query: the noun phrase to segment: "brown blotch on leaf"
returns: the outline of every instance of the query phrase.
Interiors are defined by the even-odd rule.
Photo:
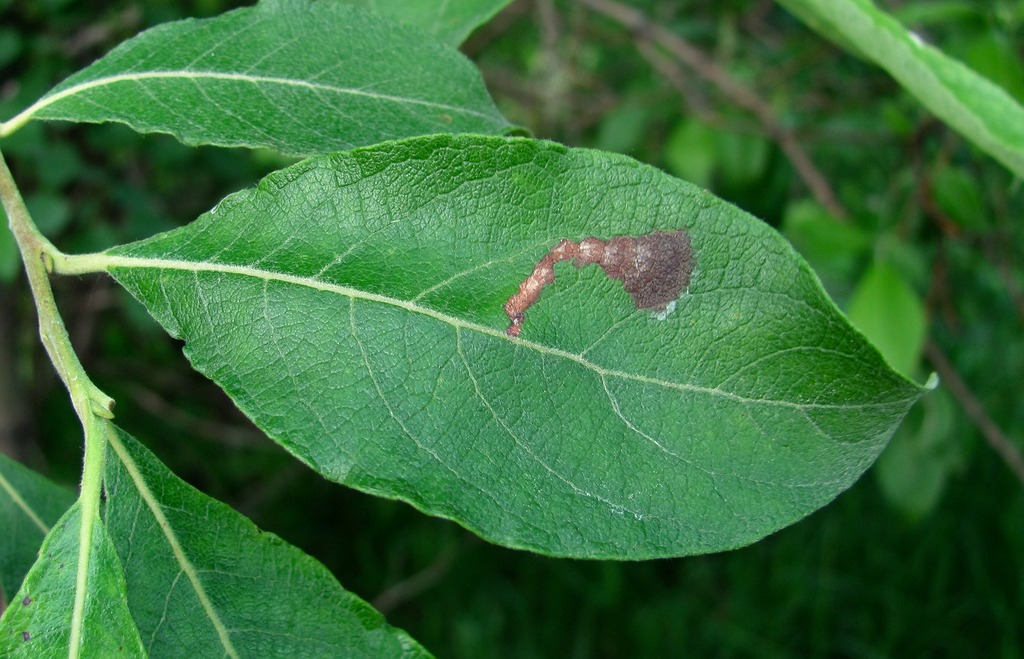
[[[639,236],[616,236],[606,241],[591,236],[579,242],[563,240],[549,251],[504,305],[504,309],[511,322],[506,332],[510,336],[518,336],[521,331],[525,311],[538,300],[543,288],[555,280],[554,267],[557,262],[572,260],[577,269],[592,264],[598,264],[610,278],[621,280],[637,309],[664,311],[688,286],[693,267],[693,260],[689,236],[682,229],[668,232],[656,232]]]

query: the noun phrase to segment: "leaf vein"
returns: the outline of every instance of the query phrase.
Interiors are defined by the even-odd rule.
[[[493,121],[493,117],[487,113],[460,106],[406,96],[402,96],[331,84],[313,83],[306,80],[277,76],[245,74],[214,71],[193,71],[187,70],[153,71],[141,73],[119,74],[98,78],[72,86],[41,99],[7,123],[18,124],[49,106],[65,98],[77,95],[94,88],[99,88],[123,82],[140,82],[148,80],[170,79],[189,80],[196,84],[201,80],[211,80],[249,83],[254,85],[273,84],[344,95],[357,96],[404,105],[415,105]]]
[[[452,474],[457,479],[493,500],[493,495],[477,484],[472,482],[445,461],[437,451],[423,444],[409,429],[397,413],[385,394],[370,363],[368,354],[362,341],[359,336],[355,319],[355,298],[351,296],[349,300],[350,318],[350,332],[358,347],[363,361],[363,365],[372,384],[374,391],[381,402],[385,407],[390,417],[395,421],[402,431],[402,433],[412,441],[418,449],[428,454],[439,464]]]
[[[463,350],[461,340],[461,328],[456,327],[456,350],[474,387],[475,394],[489,411],[492,417],[524,452],[534,461],[554,477],[570,487],[573,492],[585,498],[592,498],[608,506],[617,512],[622,511],[631,513],[638,519],[645,518],[644,514],[630,509],[623,505],[582,488],[541,459],[509,426],[507,422],[500,416],[483,393]]]
[[[457,328],[465,329],[535,351],[540,354],[572,361],[598,374],[612,378],[629,380],[673,390],[719,397],[738,402],[800,409],[861,410],[866,408],[908,404],[916,400],[916,394],[903,400],[886,402],[830,403],[797,402],[788,400],[751,398],[715,387],[666,380],[651,376],[604,367],[572,352],[522,339],[507,336],[504,330],[461,319],[414,302],[337,284],[330,283],[308,277],[264,270],[242,265],[122,255],[114,253],[105,253],[90,258],[98,258],[106,268],[174,270],[198,273],[207,272],[265,279],[337,294],[351,299],[379,303],[431,318]]]
[[[226,628],[208,595],[195,567],[191,562],[180,543],[178,537],[164,513],[161,505],[149,487],[137,465],[114,430],[108,426],[107,437],[109,444],[114,450],[137,489],[139,495],[149,509],[169,546],[183,574],[187,577],[199,601],[200,605],[214,627],[226,654],[236,659],[239,655],[232,643]]]

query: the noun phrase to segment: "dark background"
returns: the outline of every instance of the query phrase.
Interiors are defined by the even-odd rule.
[[[76,348],[100,387],[117,399],[119,423],[155,451],[178,475],[325,562],[344,586],[368,600],[440,657],[583,657],[669,656],[1024,657],[1024,492],[1021,477],[992,447],[993,441],[1023,447],[1024,411],[1018,376],[1024,366],[1024,237],[1020,180],[937,121],[880,70],[831,46],[771,1],[632,2],[651,22],[634,30],[580,2],[515,2],[464,44],[505,114],[540,137],[629,154],[710,189],[783,231],[816,269],[839,306],[846,308],[867,268],[883,262],[909,285],[927,315],[927,337],[914,378],[938,369],[945,384],[915,408],[876,467],[831,506],[751,547],[719,555],[635,563],[552,559],[488,545],[450,522],[427,518],[401,503],[379,500],[324,481],[255,430],[216,387],[191,371],[177,345],[109,278],[59,278],[54,284]],[[289,161],[270,153],[182,146],[164,135],[140,136],[123,127],[31,123],[2,145],[39,226],[63,251],[95,251],[186,223],[221,199]],[[0,117],[10,118],[62,79],[147,26],[185,16],[210,16],[236,5],[224,1],[114,3],[61,0],[0,0]],[[82,431],[38,341],[31,301],[8,238],[0,239],[0,450],[70,486],[80,478]],[[1024,100],[1024,2],[881,2],[918,33]],[[695,62],[668,53],[653,24],[667,29],[701,55]],[[808,176],[825,182],[815,199]],[[794,149],[811,163],[795,167]],[[723,75],[750,94],[740,96]]]

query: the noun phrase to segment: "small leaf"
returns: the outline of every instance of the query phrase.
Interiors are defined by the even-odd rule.
[[[512,0],[460,0],[441,2],[423,2],[423,0],[346,0],[351,4],[369,9],[380,14],[426,31],[449,45],[457,46],[463,42],[473,30],[489,20],[503,8],[509,4]]]
[[[826,37],[883,68],[933,113],[1019,176],[1024,176],[1024,109],[1003,89],[926,43],[868,0],[780,0],[780,3]]]
[[[36,559],[39,548],[50,528],[75,501],[75,495],[70,491],[0,454],[0,527],[3,531],[3,540],[0,544],[0,608],[18,589],[30,567]]]
[[[83,656],[112,657],[144,657],[145,652],[127,607],[124,577],[104,525],[97,520],[93,525],[87,568],[89,596],[85,600],[77,648],[72,653],[72,619],[77,587],[80,542],[81,518],[80,506],[77,502],[56,525],[43,544],[39,559],[30,571],[22,587],[0,621],[0,654],[29,657],[78,656],[79,649]]]
[[[511,128],[494,106],[475,67],[459,53],[421,34],[359,9],[336,3],[299,0],[266,0],[255,7],[236,10],[211,19],[178,21],[155,27],[122,44],[99,61],[61,83],[30,108],[0,128],[1,136],[32,118],[92,122],[119,121],[141,132],[171,133],[186,143],[271,148],[287,154],[323,153],[398,137],[439,132],[500,134]]]
[[[907,375],[912,374],[920,358],[926,335],[927,325],[924,306],[918,295],[892,267],[876,263],[863,275],[849,304],[849,318],[879,349],[896,371]]]
[[[941,163],[933,169],[931,186],[934,193],[936,203],[950,218],[963,228],[974,231],[983,231],[991,220],[991,214],[987,207],[988,202],[981,190],[978,178],[970,175],[960,169]]]
[[[744,545],[807,515],[848,487],[872,462],[922,389],[893,372],[829,301],[807,266],[770,227],[703,191],[625,157],[527,140],[436,135],[311,159],[265,178],[256,189],[235,194],[189,226],[97,256],[173,335],[186,339],[186,353],[198,369],[219,383],[268,434],[327,477],[369,492],[403,499],[432,514],[452,518],[494,542],[565,556],[640,558],[716,551]],[[596,266],[555,265],[556,278],[531,307],[519,340],[507,336],[503,305],[533,268],[560,241],[680,231],[688,237],[694,266],[686,292],[661,311],[637,310],[630,293]]]
[[[714,173],[719,164],[718,150],[720,139],[719,133],[706,123],[693,116],[686,116],[677,123],[665,144],[663,157],[667,168],[670,173],[702,187],[709,187],[712,183]]]
[[[947,483],[953,474],[962,467],[966,459],[966,444],[963,433],[958,431],[956,406],[944,391],[940,390],[925,398],[909,415],[877,462],[873,472],[888,503],[912,521],[918,521],[930,514],[938,505]]]
[[[319,563],[270,533],[264,532],[229,507],[206,496],[181,481],[130,436],[120,431],[111,441],[105,479],[107,498],[105,520],[128,586],[127,603],[150,654],[174,654],[186,647],[194,656],[265,656],[423,657],[430,656],[402,631],[388,626],[381,615],[357,597],[342,589],[330,572]]]
[[[874,243],[874,237],[855,223],[839,221],[817,202],[808,198],[793,201],[787,206],[783,220],[782,232],[801,255],[805,258],[826,287],[833,295],[842,296],[852,284],[861,268],[865,257]]]
[[[1019,103],[1024,100],[1024,66],[1017,51],[1015,42],[1004,38],[991,26],[985,31],[972,36],[966,43],[961,45],[964,61],[975,70],[1003,88]]]

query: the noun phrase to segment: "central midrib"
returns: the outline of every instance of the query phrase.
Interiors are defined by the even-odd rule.
[[[704,394],[744,403],[785,407],[801,410],[816,409],[860,409],[873,406],[890,406],[904,401],[892,401],[881,403],[835,404],[803,403],[783,400],[750,398],[716,388],[686,383],[674,382],[648,376],[603,367],[578,354],[519,338],[510,337],[502,330],[471,322],[410,301],[311,278],[271,271],[243,265],[145,257],[136,257],[104,253],[100,258],[107,269],[147,269],[230,274],[290,284],[315,290],[333,293],[355,299],[387,305],[440,321],[454,327],[496,338],[541,354],[573,361],[600,376],[633,381],[674,390]]]
[[[305,80],[280,77],[210,71],[171,70],[106,76],[72,86],[57,93],[43,98],[26,111],[34,114],[48,106],[66,97],[75,95],[93,88],[105,86],[121,82],[135,82],[150,79],[179,79],[183,80],[200,79],[227,80],[260,84],[274,84],[307,88],[311,90],[345,94],[401,103],[424,106],[487,119],[492,119],[491,115],[463,107],[414,98],[390,95],[361,89],[311,82]]]

